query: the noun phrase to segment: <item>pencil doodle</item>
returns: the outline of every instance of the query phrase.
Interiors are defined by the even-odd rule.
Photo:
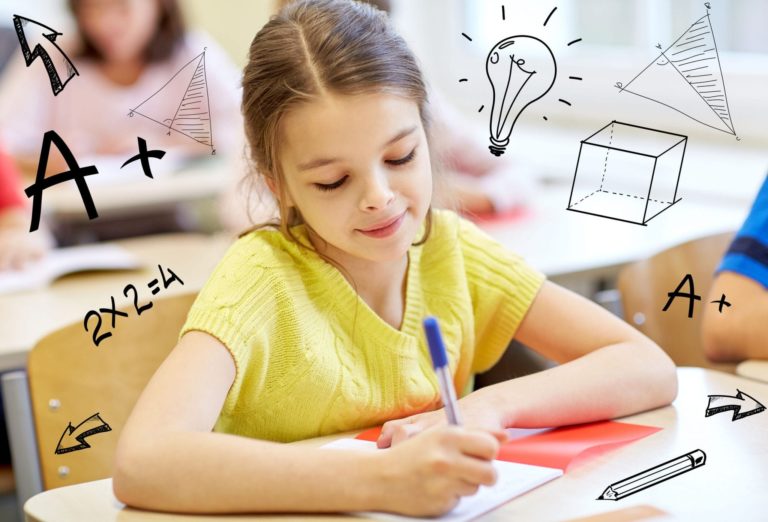
[[[491,99],[489,121],[490,140],[489,151],[496,156],[502,156],[510,143],[510,136],[521,114],[531,105],[541,99],[551,91],[557,77],[557,61],[550,47],[540,38],[530,35],[519,34],[502,38],[492,47],[485,60],[485,71],[491,90]],[[543,27],[547,24],[557,8],[555,6],[544,21]],[[573,105],[568,101],[559,97],[558,101],[568,106]],[[506,7],[502,5],[502,20],[506,20]],[[464,32],[460,34],[470,42],[472,38]],[[568,46],[580,42],[581,38],[568,42]],[[581,77],[569,76],[568,79],[580,81]],[[460,78],[461,83],[469,82],[467,78]],[[478,112],[482,111],[486,104],[482,104]]]
[[[631,476],[614,483],[607,487],[597,500],[612,500],[616,501],[658,484],[702,466],[706,464],[706,455],[703,450],[697,449]]]
[[[80,167],[77,160],[64,140],[54,130],[49,130],[44,134],[35,182],[25,189],[25,194],[33,200],[30,233],[38,229],[42,210],[42,195],[45,189],[67,181],[75,181],[89,219],[93,220],[99,216],[84,176],[97,175],[99,172],[95,165]],[[125,162],[121,168],[139,159],[144,173],[148,178],[153,178],[149,163],[149,158],[161,159],[165,155],[165,151],[157,149],[147,150],[146,140],[138,136],[139,153]],[[51,146],[55,146],[64,160],[69,170],[46,177]]]
[[[96,323],[92,333],[92,341],[97,348],[101,342],[113,335],[111,331],[100,334],[102,326],[102,313],[110,315],[110,323],[113,330],[115,329],[117,317],[128,317],[128,313],[116,309],[114,296],[110,296],[111,306],[107,308],[99,308],[98,311],[94,310],[90,310],[84,315],[83,325],[86,332],[89,332],[89,321],[91,317],[96,317]],[[138,316],[153,307],[153,303],[151,301],[144,305],[139,306],[139,300],[138,291],[133,284],[127,284],[123,290],[123,295],[128,298],[131,293],[133,294],[133,306]],[[161,265],[158,265],[164,289],[167,289],[175,280],[183,286],[184,282],[169,267],[167,270],[171,277],[166,277],[165,271]],[[151,291],[152,295],[156,295],[160,291],[158,279],[156,278],[148,282],[147,286]]]
[[[17,15],[13,15],[13,23],[27,68],[39,57],[46,70],[54,96],[58,95],[72,78],[79,74],[73,63],[56,43],[56,39],[61,33],[39,22]],[[56,50],[49,48],[50,52],[46,48],[50,43]]]
[[[151,96],[129,111],[128,116],[132,117],[137,114],[167,128],[167,136],[172,130],[211,148],[211,155],[216,153],[213,141],[210,106],[205,65],[205,48],[204,51],[188,62]]]
[[[696,294],[694,288],[694,281],[692,275],[688,272],[684,277],[674,291],[668,293],[668,299],[662,311],[666,312],[677,297],[684,297],[689,299],[688,317],[693,318],[694,307],[695,301],[701,301],[701,296]],[[686,283],[688,283],[689,292],[681,292],[681,290]]]
[[[705,413],[705,417],[707,417],[731,410],[733,410],[732,422],[765,411],[766,407],[751,396],[737,389],[737,393],[735,396],[721,395],[709,395],[708,404]]]
[[[96,434],[111,431],[112,428],[101,418],[98,412],[83,421],[78,425],[73,427],[71,421],[67,426],[61,436],[56,447],[55,454],[63,454],[89,448],[91,447],[85,439]]]
[[[681,200],[677,193],[687,142],[687,136],[621,122],[614,120],[581,142],[567,210],[645,226],[649,221]]]
[[[688,272],[683,278],[674,291],[667,293],[668,299],[662,310],[664,313],[668,310],[676,298],[685,298],[689,299],[688,308],[688,318],[692,318],[694,314],[695,301],[701,301],[701,296],[695,293],[694,286],[694,280],[692,275]],[[722,314],[723,306],[730,307],[733,305],[726,300],[724,293],[719,300],[711,301],[710,304],[719,304],[718,311]],[[688,288],[688,292],[681,291],[687,282]]]
[[[26,196],[33,199],[30,233],[38,229],[42,207],[42,194],[45,189],[63,182],[74,180],[76,184],[89,218],[94,219],[98,217],[97,211],[84,176],[99,174],[95,166],[80,167],[72,152],[62,138],[54,130],[49,130],[44,134],[42,147],[37,170],[35,183],[25,189]],[[50,176],[46,178],[46,174],[51,145],[55,145],[70,170]]]
[[[147,150],[147,145],[145,140],[141,137],[137,137],[139,153],[128,159],[121,165],[121,169],[127,165],[137,160],[139,160],[145,176],[154,179],[151,170],[149,162],[149,158],[162,159],[165,155],[165,151],[161,150]]]
[[[722,313],[723,309],[723,306],[727,307],[731,307],[733,305],[725,299],[727,298],[723,292],[720,299],[712,301],[710,301],[710,305],[715,303],[719,304],[718,309],[719,313]]]
[[[706,3],[707,13],[696,21],[676,40],[627,83],[617,82],[615,86],[619,89],[619,93],[627,92],[667,107],[707,127],[736,136],[732,119],[713,28],[711,23],[709,11],[710,5]],[[662,50],[661,44],[656,45],[657,49]],[[682,106],[677,100],[684,101]]]

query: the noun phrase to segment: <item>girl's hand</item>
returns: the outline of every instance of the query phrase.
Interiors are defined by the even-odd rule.
[[[444,514],[456,506],[461,497],[475,494],[481,485],[494,485],[497,477],[492,461],[498,452],[499,442],[488,433],[478,430],[471,430],[455,426],[440,426],[381,453],[381,465],[377,467],[377,482],[374,486],[378,498],[374,501],[374,509],[389,511],[412,516],[436,516]]]
[[[458,406],[464,427],[482,430],[491,434],[500,442],[504,442],[507,438],[504,422],[498,409],[491,402],[489,394],[476,391],[459,400]],[[429,428],[435,426],[447,424],[446,412],[442,409],[418,414],[384,423],[381,434],[377,442],[378,448],[385,448],[396,445]]]

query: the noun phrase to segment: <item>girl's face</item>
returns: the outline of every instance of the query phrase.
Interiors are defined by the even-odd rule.
[[[416,102],[392,94],[376,93],[350,96],[327,94],[316,100],[299,106],[285,114],[281,126],[281,161],[286,187],[287,205],[297,207],[307,224],[328,244],[327,248],[310,233],[315,248],[343,265],[355,258],[378,262],[395,261],[404,257],[425,217],[431,200],[432,182],[428,145]]]
[[[77,15],[83,30],[88,36],[107,62],[120,62],[138,59],[143,54],[159,23],[160,9],[158,0],[81,0],[77,8]]]

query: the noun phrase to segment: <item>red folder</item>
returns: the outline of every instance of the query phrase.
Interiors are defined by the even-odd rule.
[[[565,471],[570,463],[578,456],[586,451],[610,445],[618,445],[634,441],[660,431],[662,428],[610,421],[592,423],[562,427],[514,439],[503,444],[496,459],[506,461],[561,469]],[[380,426],[360,433],[356,438],[361,440],[376,441],[381,431]]]

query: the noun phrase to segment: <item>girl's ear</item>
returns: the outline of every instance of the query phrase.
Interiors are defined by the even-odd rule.
[[[266,176],[265,174],[264,179],[267,186],[272,193],[276,200],[280,200],[281,193],[278,189],[276,181],[274,176]],[[290,207],[294,206],[291,198],[287,190],[286,190],[284,194],[285,200],[285,206]]]
[[[276,198],[278,197],[277,191],[276,190],[276,186],[274,178],[271,176],[266,176],[265,174],[264,179],[266,184],[269,189]]]

